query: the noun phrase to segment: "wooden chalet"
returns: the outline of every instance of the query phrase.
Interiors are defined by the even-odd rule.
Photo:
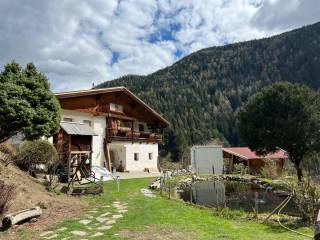
[[[115,87],[113,88],[108,88],[68,92],[64,92],[55,94],[59,101],[62,109],[61,116],[61,128],[58,134],[53,137],[53,142],[59,154],[61,159],[68,167],[68,172],[72,171],[72,155],[78,156],[79,162],[79,154],[88,158],[86,167],[89,168],[93,165],[105,167],[110,170],[129,171],[147,171],[151,170],[156,171],[158,164],[158,144],[163,142],[163,129],[169,125],[169,122],[130,91],[124,87]]]

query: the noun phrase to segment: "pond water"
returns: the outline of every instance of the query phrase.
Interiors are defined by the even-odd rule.
[[[232,181],[210,181],[201,181],[193,184],[192,189],[181,192],[180,197],[185,201],[192,202],[198,205],[202,205],[210,207],[221,207],[226,206],[237,211],[241,209],[252,213],[255,206],[255,194],[258,193],[258,210],[260,213],[265,212],[270,212],[280,204],[286,197],[284,196],[280,196],[272,192],[261,189],[258,185]],[[299,215],[295,203],[291,200],[283,210],[282,212],[291,215]]]

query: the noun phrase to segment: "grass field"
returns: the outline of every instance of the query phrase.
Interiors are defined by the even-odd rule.
[[[82,215],[75,219],[70,219],[50,228],[52,239],[62,239],[65,237],[71,237],[67,239],[75,239],[90,238],[98,232],[94,239],[139,239],[143,240],[150,239],[240,239],[252,239],[267,240],[305,239],[304,237],[296,235],[287,231],[276,225],[264,225],[253,221],[237,220],[228,220],[215,215],[210,209],[201,209],[186,204],[180,201],[167,199],[158,195],[153,198],[144,196],[140,191],[141,188],[145,188],[151,179],[133,179],[131,180],[121,180],[120,193],[117,192],[114,182],[107,182],[105,185],[105,193],[100,196],[96,196],[84,197],[84,200],[89,201],[91,207]],[[114,214],[118,214],[112,204],[116,202],[126,209],[123,214],[122,212],[123,217],[119,218],[106,230],[101,230],[106,223],[97,221],[101,215],[111,220]],[[299,228],[298,230],[312,235],[312,230],[308,228]],[[69,233],[73,231],[79,231],[87,235],[83,236],[76,236]],[[79,222],[86,219],[91,223],[84,224]]]

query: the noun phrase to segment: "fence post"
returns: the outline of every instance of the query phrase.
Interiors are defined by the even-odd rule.
[[[317,218],[315,223],[315,227],[314,238],[316,240],[320,240],[320,209],[318,212]]]
[[[163,180],[164,182],[162,175],[160,178],[160,195],[162,195],[163,187]]]
[[[258,192],[255,192],[255,218],[258,218],[258,211],[259,197]]]
[[[171,182],[169,180],[169,199],[171,199]]]
[[[116,180],[117,190],[119,193],[120,189],[120,183],[119,176],[116,176]]]

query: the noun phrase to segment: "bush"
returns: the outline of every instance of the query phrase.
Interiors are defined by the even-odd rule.
[[[243,164],[241,163],[237,163],[239,164],[234,164],[234,166],[233,173],[237,174],[244,175],[249,173],[249,168]]]
[[[5,167],[6,166],[13,162],[13,161],[16,156],[16,151],[12,145],[11,144],[3,143],[4,144],[0,144],[0,161],[4,163]]]
[[[14,199],[15,193],[15,189],[14,185],[10,185],[6,184],[5,183],[4,181],[0,180],[0,216],[7,210],[10,205],[12,200]]]
[[[58,156],[57,152],[55,148],[52,144],[45,140],[37,140],[33,141],[26,141],[21,144],[19,148],[17,156],[15,160],[16,165],[22,169],[25,170],[29,170],[36,169],[37,165],[42,164],[43,164],[48,167],[54,165],[58,160]]]
[[[277,164],[277,162],[268,160],[266,160],[265,162],[264,160],[264,165],[261,169],[261,171],[260,173],[262,177],[270,179],[277,179],[279,176],[279,170]]]
[[[299,210],[302,215],[303,219],[313,224],[315,222],[320,205],[318,199],[320,199],[320,190],[315,183],[312,182],[310,177],[309,176],[305,176],[300,182],[292,182],[290,183],[292,191],[294,192],[293,199],[294,201],[297,205]]]

